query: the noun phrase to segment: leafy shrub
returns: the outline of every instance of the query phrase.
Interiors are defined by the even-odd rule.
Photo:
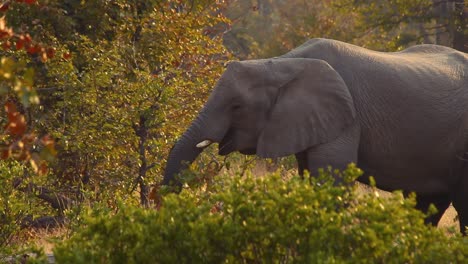
[[[22,238],[22,234],[21,229],[27,219],[31,219],[44,212],[44,208],[33,199],[20,190],[24,188],[24,183],[18,183],[18,177],[25,174],[26,166],[16,161],[5,161],[0,164],[0,256],[0,263],[22,263],[26,255],[36,256],[28,258],[28,261],[34,263],[46,263],[44,252],[36,247],[20,242]]]
[[[55,251],[57,262],[62,263],[211,263],[265,262],[270,263],[421,263],[462,262],[468,260],[468,241],[458,236],[449,237],[440,230],[424,224],[422,213],[414,209],[415,198],[404,199],[400,193],[385,199],[371,192],[367,194],[358,193],[355,186],[341,187],[333,186],[330,174],[327,170],[316,178],[310,178],[310,184],[298,177],[283,179],[278,173],[264,177],[219,177],[211,193],[200,189],[182,191],[179,195],[169,194],[164,198],[163,205],[159,210],[149,210],[121,204],[116,212],[89,210],[84,217],[84,225],[68,240],[56,246]],[[351,165],[342,175],[349,181],[356,178],[361,171]]]
[[[0,254],[10,244],[12,236],[19,230],[21,220],[26,216],[26,212],[28,208],[27,204],[21,198],[23,197],[21,193],[13,188],[13,177],[21,174],[22,168],[19,164],[8,164],[2,163],[0,166],[0,182],[3,182],[0,186]]]

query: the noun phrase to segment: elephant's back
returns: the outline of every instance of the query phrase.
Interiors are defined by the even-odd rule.
[[[314,38],[280,57],[312,58],[325,60],[338,71],[341,71],[347,67],[351,68],[355,71],[382,70],[390,72],[417,69],[425,69],[427,75],[442,74],[449,74],[468,75],[468,55],[452,48],[438,45],[428,44],[415,45],[404,50],[396,52],[383,52],[371,50],[351,44],[335,40],[320,38]]]
[[[436,79],[444,76],[455,81],[466,83],[468,75],[468,55],[464,53],[451,48],[437,45],[426,44],[414,46],[399,52],[389,53],[382,53],[382,62],[391,65],[395,65],[396,69],[403,69],[408,71],[425,70],[420,74],[433,77]],[[413,73],[418,74],[418,71]]]
[[[329,63],[340,75],[348,86],[350,92],[359,97],[359,93],[368,93],[364,96],[375,96],[374,100],[380,100],[380,96],[388,99],[414,96],[422,100],[433,100],[445,102],[454,93],[463,93],[468,87],[468,55],[448,47],[427,44],[414,46],[399,52],[380,52],[370,50],[350,44],[334,40],[317,38],[319,39],[312,39],[281,57],[321,59]]]

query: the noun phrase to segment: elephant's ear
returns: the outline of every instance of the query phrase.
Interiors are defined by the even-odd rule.
[[[257,147],[257,156],[273,158],[294,154],[316,145],[331,141],[339,136],[342,131],[354,121],[355,111],[353,100],[347,86],[339,74],[326,62],[322,60],[312,59],[284,58],[286,59],[274,59],[267,62],[267,67],[274,75],[274,81],[277,93],[272,103],[272,107],[263,130],[261,131]]]

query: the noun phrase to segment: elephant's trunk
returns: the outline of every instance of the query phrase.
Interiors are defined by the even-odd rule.
[[[200,136],[200,123],[198,118],[192,124],[185,132],[182,136],[177,142],[172,149],[169,154],[165,170],[162,185],[174,185],[180,187],[182,183],[178,180],[174,176],[183,170],[187,169],[189,165],[193,162],[202,151],[203,149],[196,146],[199,142],[203,140]]]
[[[169,185],[181,187],[181,182],[175,178],[176,175],[185,169],[195,160],[205,147],[209,145],[209,142],[218,142],[222,139],[228,128],[228,123],[225,118],[220,118],[208,113],[214,111],[209,111],[210,107],[205,107],[191,125],[173,147],[169,154],[164,174],[162,185]]]

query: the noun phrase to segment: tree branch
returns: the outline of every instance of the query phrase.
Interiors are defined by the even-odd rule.
[[[21,228],[52,228],[58,227],[62,226],[67,222],[65,217],[63,216],[42,216],[35,219],[32,218],[32,216],[29,216],[24,218],[21,224]]]
[[[36,197],[50,204],[51,207],[57,210],[61,213],[65,210],[71,208],[75,201],[63,195],[55,193],[47,188],[42,186],[39,186],[33,183],[29,183],[26,187],[19,187],[24,180],[20,178],[16,178],[13,182],[13,187],[22,192],[28,194],[32,194]]]

